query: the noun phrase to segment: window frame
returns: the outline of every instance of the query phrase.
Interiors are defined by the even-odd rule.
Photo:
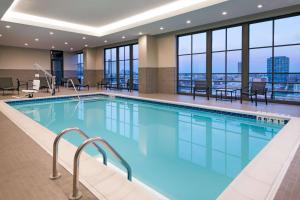
[[[125,61],[129,61],[130,72],[130,76],[129,79],[132,84],[133,82],[133,60],[138,60],[138,58],[136,59],[133,58],[133,46],[139,44],[137,42],[133,43],[116,46],[113,46],[105,48],[104,49],[104,79],[109,80],[107,79],[112,79],[107,77],[106,76],[106,63],[109,62],[115,62],[116,64],[116,86],[112,88],[123,89],[120,84],[121,77],[120,76],[120,61],[123,62],[124,62],[124,73],[125,71]],[[114,61],[107,61],[106,58],[106,50],[116,49],[116,60]],[[120,59],[119,53],[119,49],[123,47],[124,49],[124,59]],[[129,59],[125,59],[125,47],[126,47],[129,46]],[[138,84],[135,88],[134,86],[130,89],[134,90],[138,90]],[[124,79],[125,75],[125,73],[123,77]],[[111,80],[108,82],[111,83]]]

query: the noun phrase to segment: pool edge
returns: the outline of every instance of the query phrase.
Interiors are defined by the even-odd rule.
[[[287,126],[300,123],[300,118],[296,117],[292,117],[285,115],[279,115],[272,113],[266,113],[255,111],[249,111],[227,108],[223,108],[212,106],[208,106],[197,104],[157,99],[141,97],[127,95],[121,94],[115,94],[103,92],[97,92],[93,93],[84,94],[83,96],[87,95],[100,94],[108,96],[112,96],[123,97],[132,99],[152,101],[157,102],[163,102],[178,105],[186,106],[203,108],[208,109],[216,109],[221,110],[225,112],[234,112],[253,115],[258,115],[275,117],[279,117],[289,119],[289,121],[270,142],[270,143],[265,146],[247,166],[229,185],[221,194],[217,199],[230,199],[234,198],[245,199],[253,199],[254,197],[249,194],[249,187],[236,187],[236,185],[243,185],[243,176],[249,177],[249,169],[260,158],[266,156],[265,154],[274,144],[280,146],[281,141],[279,141],[279,145],[277,140],[282,140],[280,138],[284,136],[284,142],[289,142],[286,135],[290,135],[289,137],[293,136],[295,142],[288,145],[282,146],[291,148],[285,153],[285,157],[281,164],[280,170],[278,172],[273,178],[274,179],[267,189],[261,187],[254,191],[262,196],[255,196],[255,199],[272,199],[275,195],[284,176],[294,156],[300,142],[300,133],[295,133],[296,131],[291,130],[287,130]],[[59,97],[68,96],[77,96],[75,95],[64,95]],[[252,190],[259,184],[255,184],[254,187],[250,187]],[[275,139],[277,143],[273,142],[275,138],[279,138],[279,139]],[[44,97],[38,99],[45,99]],[[285,132],[292,132],[290,134]],[[253,179],[257,181],[256,177]],[[264,162],[267,161],[263,158]],[[263,188],[266,191],[262,191]],[[50,98],[52,97],[45,97]]]

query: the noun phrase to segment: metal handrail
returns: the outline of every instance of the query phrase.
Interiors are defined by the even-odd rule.
[[[80,100],[80,96],[78,92],[72,79],[68,79],[67,82],[67,87],[69,87],[69,83],[70,81],[76,93],[79,100]]]
[[[83,196],[82,195],[79,191],[79,161],[81,153],[84,148],[91,143],[95,143],[98,142],[100,143],[108,149],[121,163],[127,170],[127,178],[130,182],[132,179],[132,173],[131,168],[129,165],[115,149],[105,140],[100,137],[95,137],[86,140],[79,146],[76,152],[74,157],[73,170],[73,189],[72,193],[69,198],[69,199],[74,200],[79,199]]]
[[[69,128],[65,129],[58,134],[55,139],[53,145],[53,165],[52,174],[50,175],[50,179],[53,179],[51,180],[57,179],[61,177],[61,174],[57,172],[57,167],[58,149],[58,145],[61,138],[66,134],[73,131],[74,132],[78,133],[83,137],[86,139],[89,139],[88,135],[78,128],[74,127],[75,128]],[[107,165],[107,157],[105,151],[99,147],[96,143],[93,143],[94,147],[98,150],[101,155],[102,153],[103,159],[103,164],[106,165]]]

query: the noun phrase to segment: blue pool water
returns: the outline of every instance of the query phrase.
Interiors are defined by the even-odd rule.
[[[254,118],[238,116],[191,108],[120,98],[112,98],[104,96],[98,96],[91,99],[87,98],[79,102],[75,99],[56,99],[44,101],[33,101],[9,103],[15,108],[49,129],[56,133],[68,127],[78,127],[85,131],[90,137],[100,136],[108,141],[128,162],[132,166],[133,176],[169,198],[177,200],[196,200],[200,199],[211,200],[216,198],[240,172],[276,134],[283,126],[258,121]],[[82,142],[81,138],[73,133],[64,137],[77,146]],[[94,148],[88,148],[87,152],[92,155],[98,155]],[[115,160],[110,156],[109,160],[121,168]]]

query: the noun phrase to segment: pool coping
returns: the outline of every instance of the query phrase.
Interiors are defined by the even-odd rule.
[[[166,100],[151,98],[104,92],[97,92],[93,93],[82,94],[81,96],[89,96],[98,94],[107,96],[149,101],[196,108],[212,110],[219,110],[225,112],[235,113],[249,115],[271,117],[279,118],[289,120],[288,122],[278,133],[256,156],[225,189],[219,196],[218,199],[222,200],[241,199],[273,199],[293,158],[300,143],[300,131],[298,134],[296,130],[300,123],[300,118],[272,113],[253,111],[248,111],[230,108],[222,108],[215,106],[210,106],[191,103]],[[1,102],[0,109],[6,116],[8,112],[3,112],[3,107],[6,106],[18,112],[16,116],[13,117],[8,113],[10,120],[14,122],[14,118],[18,117],[18,114],[27,117],[4,102],[11,102],[12,100],[6,100]],[[48,97],[40,97],[34,99],[62,98],[65,97],[75,97],[78,95],[60,95],[62,96]],[[80,177],[80,181],[93,193],[94,188],[90,189],[88,184],[84,178]],[[146,190],[152,192],[160,198],[166,198],[153,190],[146,186]],[[52,134],[55,134],[50,131],[36,122],[38,125]],[[27,100],[29,99],[12,99],[14,101]],[[64,166],[64,160],[59,162]],[[14,123],[21,128],[19,123]],[[48,150],[46,151],[52,155],[52,153]],[[90,157],[89,155],[85,155],[85,157]],[[121,171],[117,169],[113,169],[116,171]],[[29,120],[33,121],[32,119],[28,118]],[[64,143],[68,143],[66,140]]]

